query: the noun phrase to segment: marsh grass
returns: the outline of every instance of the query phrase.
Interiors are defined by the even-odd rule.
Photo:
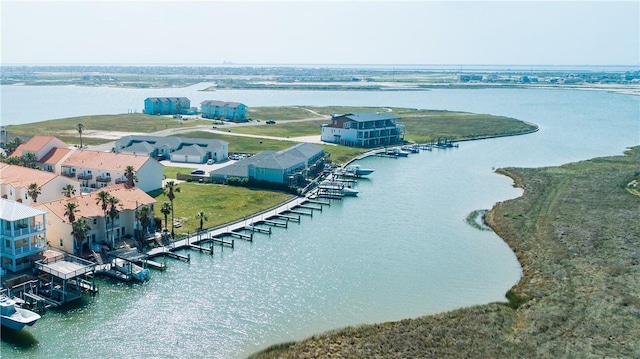
[[[488,224],[511,246],[523,267],[523,276],[518,284],[506,293],[506,302],[471,307],[419,318],[338,330],[312,337],[256,358],[395,357],[473,358],[480,357],[512,358],[557,357],[594,358],[599,357],[640,358],[640,296],[640,198],[628,192],[625,185],[637,172],[640,161],[640,146],[626,152],[624,156],[601,158],[555,167],[535,169],[510,168],[499,171],[514,179],[515,183],[525,191],[522,197],[499,203],[487,214]]]

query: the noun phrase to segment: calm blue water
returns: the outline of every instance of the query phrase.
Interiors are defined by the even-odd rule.
[[[361,161],[362,166],[376,168],[370,179],[358,182],[359,196],[339,202],[287,229],[275,229],[272,236],[256,235],[254,243],[237,241],[235,250],[219,250],[212,256],[192,252],[191,264],[169,260],[167,272],[154,272],[151,282],[133,285],[101,281],[99,295],[65,311],[49,311],[35,326],[10,337],[3,332],[2,357],[202,357],[225,358],[242,357],[276,342],[301,339],[315,333],[344,326],[400,319],[504,299],[504,293],[519,280],[521,269],[510,249],[494,233],[475,230],[463,221],[473,209],[488,209],[496,202],[521,195],[508,178],[493,174],[493,167],[554,165],[606,155],[621,154],[626,147],[640,144],[640,98],[599,92],[539,90],[447,90],[420,92],[219,91],[212,93],[197,92],[198,85],[185,90],[139,90],[65,87],[61,88],[2,86],[2,118],[23,118],[24,122],[94,113],[120,113],[140,107],[147,96],[188,96],[194,104],[206,99],[239,101],[251,106],[278,105],[367,105],[456,110],[509,116],[539,124],[541,131],[530,135],[462,143],[458,149],[423,152],[405,159],[371,158]],[[35,103],[41,100],[51,105],[50,117],[43,118]]]

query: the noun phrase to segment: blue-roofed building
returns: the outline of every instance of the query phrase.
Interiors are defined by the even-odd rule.
[[[150,97],[144,100],[144,113],[152,115],[166,115],[187,114],[191,113],[191,104],[189,99],[185,97]]]
[[[227,160],[228,156],[228,143],[224,141],[212,139],[173,137],[148,136],[144,135],[130,135],[121,138],[115,142],[114,151],[117,153],[123,153],[144,154],[154,158],[169,159],[174,162],[197,163],[204,163],[211,159],[218,163]]]
[[[331,124],[322,125],[321,130],[321,141],[356,147],[373,147],[390,145],[404,142],[405,126],[397,123],[401,119],[391,113],[362,112],[360,113],[351,113],[340,115],[333,115]]]
[[[216,119],[220,119],[233,122],[247,122],[247,106],[241,103],[235,102],[229,102],[210,100],[201,102],[201,115],[203,118]]]
[[[281,151],[265,151],[237,162],[233,164],[210,172],[209,174],[213,182],[223,182],[232,177],[247,178],[252,180],[263,181],[293,185],[297,185],[302,182],[309,176],[314,176],[320,172],[324,167],[324,150],[322,147],[308,143],[301,143]]]

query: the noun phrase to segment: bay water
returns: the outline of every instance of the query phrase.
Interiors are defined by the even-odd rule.
[[[494,203],[519,196],[521,191],[512,187],[512,180],[494,173],[494,168],[510,166],[539,167],[622,153],[626,147],[640,144],[640,97],[587,91],[515,89],[439,90],[419,92],[295,91],[229,91],[201,92],[207,83],[183,89],[131,89],[56,87],[2,86],[2,124],[34,121],[91,114],[120,113],[141,108],[144,98],[151,96],[187,96],[194,104],[207,99],[243,102],[249,106],[304,105],[388,106],[463,111],[508,116],[538,124],[541,131],[528,135],[460,143],[457,149],[426,151],[399,159],[372,157],[357,162],[364,167],[376,169],[369,179],[358,180],[359,197],[337,201],[286,229],[274,229],[272,236],[256,234],[253,242],[236,241],[236,248],[215,249],[214,255],[191,252],[191,264],[167,259],[168,271],[152,273],[151,282],[130,284],[99,279],[100,293],[60,310],[49,310],[36,325],[17,333],[2,333],[1,354],[7,358],[80,357],[162,357],[239,358],[278,342],[301,339],[326,330],[352,325],[401,319],[502,300],[506,291],[519,280],[522,271],[510,248],[492,232],[478,230],[465,223],[465,217],[473,210],[491,208]]]

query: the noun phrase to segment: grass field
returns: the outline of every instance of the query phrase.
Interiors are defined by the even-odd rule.
[[[535,169],[509,168],[499,171],[513,178],[516,185],[525,189],[522,197],[497,204],[486,217],[491,226],[514,250],[523,268],[523,276],[518,284],[506,294],[510,302],[482,305],[414,319],[346,328],[314,336],[300,342],[279,344],[255,355],[256,358],[312,358],[345,357],[411,358],[420,357],[447,358],[636,358],[640,357],[640,212],[640,197],[628,191],[625,187],[639,175],[640,147],[636,147],[624,156],[601,158],[555,167]]]
[[[204,228],[212,227],[231,222],[277,205],[288,199],[292,195],[278,192],[250,189],[223,185],[192,183],[183,182],[178,185],[181,191],[177,193],[174,201],[175,211],[173,217],[182,219],[182,227],[174,229],[176,234],[191,232],[192,233],[199,228],[199,221],[196,217],[197,212],[204,211],[208,216],[208,220],[204,224]],[[164,215],[158,211],[163,201],[169,202],[167,198],[161,191],[151,194],[158,202],[156,206],[156,216],[162,218],[164,223]],[[168,219],[171,221],[171,214]]]

